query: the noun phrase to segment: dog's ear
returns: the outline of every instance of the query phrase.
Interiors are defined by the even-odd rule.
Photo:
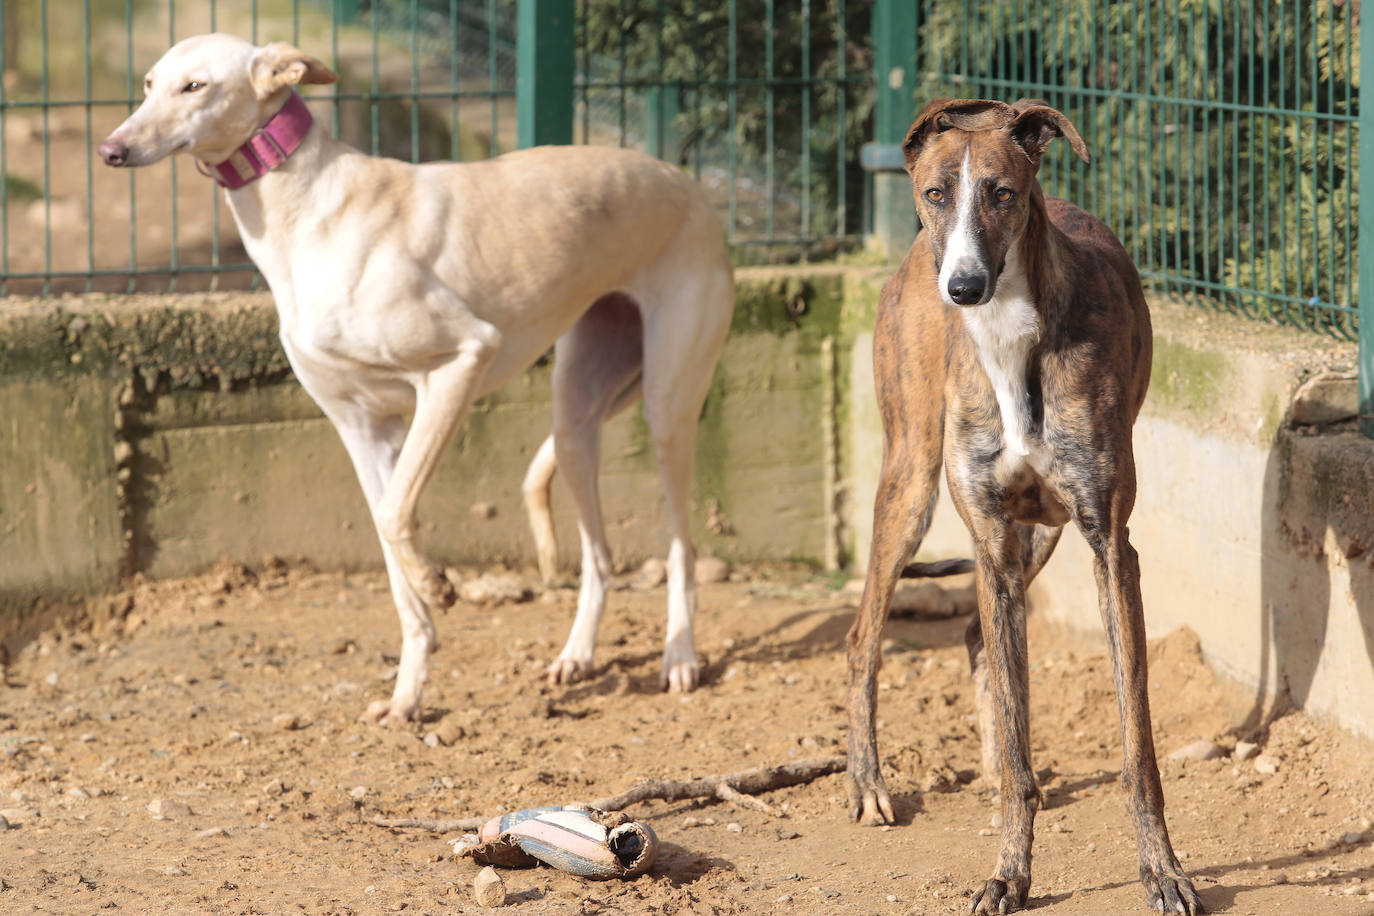
[[[972,131],[998,129],[1006,126],[1013,117],[1012,107],[998,101],[966,99],[950,99],[942,98],[931,101],[917,117],[911,126],[902,145],[907,169],[911,170],[923,147],[934,135],[951,128]]]
[[[1016,102],[1012,107],[1014,115],[1010,128],[1013,139],[1024,150],[1031,161],[1037,164],[1048,145],[1055,137],[1063,137],[1083,162],[1087,163],[1091,160],[1086,145],[1074,126],[1064,115],[1040,99],[1027,99]]]
[[[329,84],[337,81],[337,74],[317,59],[303,52],[286,42],[275,42],[259,49],[250,63],[250,76],[253,85],[260,97],[265,97],[284,87],[297,84]]]

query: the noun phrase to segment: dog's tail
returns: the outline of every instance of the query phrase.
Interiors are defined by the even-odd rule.
[[[928,562],[915,562],[907,564],[900,574],[900,578],[930,578],[943,577],[962,574],[974,571],[974,562],[969,558],[959,558]]]

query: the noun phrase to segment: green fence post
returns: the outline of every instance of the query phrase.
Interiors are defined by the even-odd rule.
[[[679,155],[679,138],[677,134],[677,119],[680,110],[679,93],[676,85],[654,86],[648,90],[645,111],[645,130],[649,153],[657,158],[676,162]]]
[[[1365,436],[1374,438],[1374,193],[1368,189],[1374,189],[1374,88],[1366,94],[1365,87],[1368,83],[1361,83],[1358,132],[1360,188],[1364,191],[1364,198],[1359,205],[1357,250],[1359,283],[1359,426]],[[1364,80],[1374,79],[1374,41],[1361,42],[1360,57],[1360,72]]]
[[[863,156],[864,167],[873,173],[873,227],[876,246],[890,259],[901,258],[915,238],[917,223],[909,178],[904,171],[900,146],[916,112],[915,88],[917,81],[917,3],[912,0],[875,0],[872,21],[876,89],[873,143],[866,146]]]
[[[545,144],[567,144],[572,142],[575,26],[574,0],[519,0],[517,16],[517,144],[522,148]]]

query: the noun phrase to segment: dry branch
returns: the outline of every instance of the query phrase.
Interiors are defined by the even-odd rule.
[[[823,776],[844,771],[848,760],[842,756],[806,758],[771,767],[760,767],[733,773],[690,780],[648,780],[622,793],[588,802],[588,806],[605,811],[618,811],[638,802],[650,799],[673,801],[701,798],[714,798],[777,817],[778,812],[771,806],[751,796],[781,788],[806,783]],[[370,822],[379,827],[427,829],[434,832],[443,833],[477,829],[490,818],[483,817],[443,820],[420,818],[388,818],[376,817]]]

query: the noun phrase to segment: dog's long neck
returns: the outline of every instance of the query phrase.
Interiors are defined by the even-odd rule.
[[[1033,349],[1059,321],[1064,306],[1059,285],[1062,273],[1061,238],[1049,220],[1039,186],[1034,187],[1027,225],[1021,237],[1012,244],[993,299],[981,306],[960,311],[997,400],[1006,451],[1017,456],[1029,456],[1034,423],[1029,387],[1029,362]]]

